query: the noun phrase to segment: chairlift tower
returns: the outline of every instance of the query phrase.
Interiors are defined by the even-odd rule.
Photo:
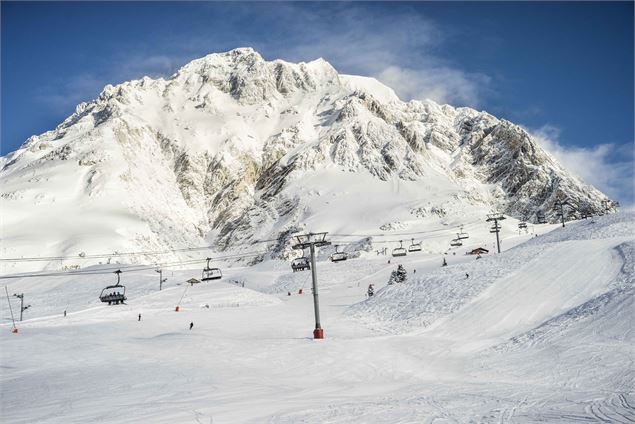
[[[327,232],[321,233],[311,233],[295,236],[297,243],[292,247],[295,249],[304,249],[308,247],[310,251],[311,259],[312,284],[314,305],[315,321],[315,328],[313,332],[314,339],[324,339],[324,333],[320,322],[319,303],[317,279],[317,275],[315,255],[315,248],[323,246],[330,245],[331,243],[325,240]]]
[[[487,217],[486,221],[489,222],[493,222],[494,224],[490,230],[490,233],[495,233],[496,235],[497,249],[498,253],[500,253],[500,243],[499,234],[501,227],[498,223],[498,222],[503,220],[506,219],[503,215],[503,214],[498,213],[494,213],[492,214],[488,214]]]
[[[563,229],[565,226],[565,221],[564,206],[566,206],[570,205],[567,200],[563,201],[559,200],[555,203],[556,209],[557,207],[558,216],[560,216]]]
[[[163,282],[167,281],[167,278],[164,279],[162,276],[162,269],[160,268],[158,269],[156,269],[155,272],[159,273],[159,284],[160,282],[159,288],[160,292],[162,290],[162,286]]]
[[[20,299],[21,303],[20,310],[20,317],[19,321],[21,322],[23,319],[23,312],[28,309],[31,305],[24,306],[24,293],[20,293],[22,294],[16,294],[12,295]]]

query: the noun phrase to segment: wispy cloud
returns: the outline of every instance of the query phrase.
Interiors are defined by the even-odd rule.
[[[451,102],[456,105],[477,106],[482,103],[484,95],[489,91],[491,78],[486,75],[467,72],[454,66],[439,54],[449,31],[440,27],[434,22],[419,14],[397,13],[387,16],[364,9],[341,8],[332,19],[317,19],[314,15],[320,13],[303,11],[305,15],[299,22],[311,21],[310,35],[304,35],[306,29],[298,28],[293,40],[284,47],[276,48],[280,53],[293,60],[308,60],[318,57],[323,57],[343,73],[371,76],[394,89],[402,100],[421,99],[431,99],[441,103]]]
[[[634,200],[633,186],[634,170],[635,165],[633,144],[621,144],[607,143],[599,144],[589,148],[563,145],[560,141],[560,129],[551,125],[546,125],[531,132],[542,146],[550,153],[568,170],[572,172],[586,182],[593,185],[611,198],[616,199],[626,205],[632,205]]]
[[[280,58],[292,61],[309,61],[321,57],[328,61],[340,72],[374,77],[395,90],[402,100],[431,99],[441,103],[451,103],[458,106],[479,106],[490,89],[491,78],[486,75],[467,72],[452,64],[440,54],[447,36],[452,30],[443,28],[419,13],[408,13],[408,9],[403,7],[388,16],[379,8],[330,3],[320,8],[311,8],[295,3],[277,3],[274,8],[267,5],[215,4],[203,9],[200,13],[224,11],[227,20],[222,27],[212,27],[209,32],[171,34],[164,39],[153,40],[153,44],[138,44],[120,48],[109,59],[90,74],[70,76],[65,81],[46,87],[39,96],[40,100],[54,107],[69,106],[95,97],[104,85],[118,83],[147,75],[153,77],[166,77],[190,60],[211,53],[246,46],[253,47],[268,59]],[[259,21],[254,27],[262,30],[258,34],[248,31],[236,30],[255,20]]]

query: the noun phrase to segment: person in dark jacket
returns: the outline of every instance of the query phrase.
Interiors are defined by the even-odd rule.
[[[194,324],[192,323],[194,322],[191,322],[189,327],[190,331],[192,329]]]

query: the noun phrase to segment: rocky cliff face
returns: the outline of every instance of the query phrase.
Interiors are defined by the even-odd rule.
[[[9,237],[17,236],[41,216],[59,216],[60,228],[73,228],[73,216],[82,215],[83,231],[60,232],[52,243],[66,251],[77,251],[90,244],[90,228],[101,227],[106,245],[99,251],[171,248],[212,243],[222,250],[291,232],[329,211],[311,199],[324,195],[344,196],[349,179],[363,177],[368,210],[373,208],[373,187],[391,186],[394,193],[400,194],[400,187],[411,187],[395,198],[395,205],[414,217],[463,213],[473,208],[494,209],[519,218],[533,219],[540,210],[552,218],[554,202],[560,198],[599,211],[606,196],[568,173],[521,127],[476,110],[418,101],[401,102],[391,90],[371,78],[340,75],[324,60],[295,64],[279,61],[266,61],[252,49],[239,49],[221,54],[213,54],[187,64],[169,79],[143,79],[106,87],[96,100],[78,105],[75,113],[53,130],[27,140],[21,148],[0,160],[4,209],[21,217],[9,218]],[[359,228],[374,227],[376,219],[370,219]],[[116,240],[105,236],[115,232]]]

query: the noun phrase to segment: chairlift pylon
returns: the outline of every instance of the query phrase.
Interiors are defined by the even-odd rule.
[[[122,273],[121,269],[114,272],[117,276],[117,284],[108,286],[103,289],[99,297],[100,301],[112,305],[123,304],[127,298],[125,295],[126,288],[120,282],[120,274]]]
[[[393,257],[407,256],[407,251],[404,247],[403,249],[403,242],[404,241],[400,240],[400,247],[393,249],[392,254]]]
[[[416,243],[414,242],[414,238],[411,239],[411,244],[408,249],[408,252],[417,252],[422,250],[421,243]]]
[[[214,268],[210,267],[210,264],[211,258],[206,258],[207,263],[205,267],[202,272],[202,276],[201,281],[205,281],[216,280],[222,278],[222,273],[220,269],[221,268]]]

